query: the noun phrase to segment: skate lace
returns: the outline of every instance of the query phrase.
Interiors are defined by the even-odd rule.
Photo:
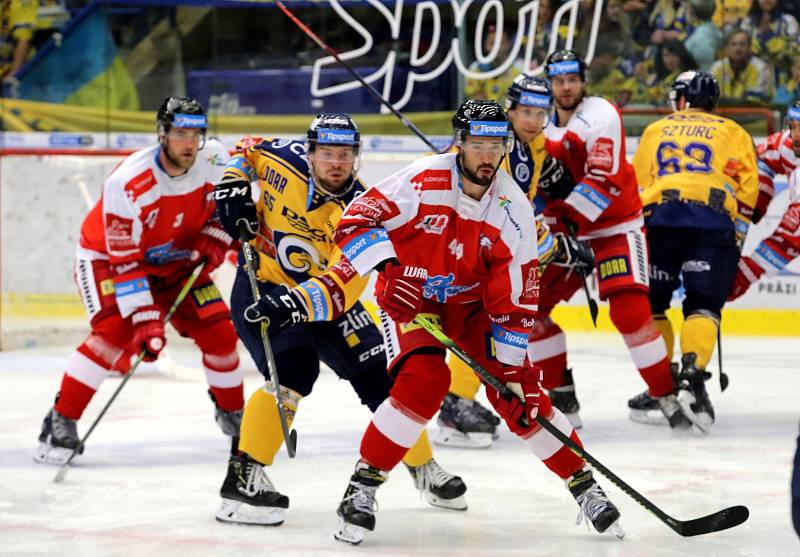
[[[592,487],[588,489],[575,498],[578,503],[580,508],[576,521],[576,525],[579,525],[585,518],[587,527],[591,532],[591,525],[608,506],[610,501],[598,484],[595,483]]]
[[[378,486],[367,486],[359,482],[350,480],[350,485],[353,489],[344,497],[344,502],[349,502],[355,510],[367,513],[374,513],[378,511],[378,504],[375,496]]]
[[[435,460],[431,459],[428,463],[416,468],[415,483],[417,488],[422,492],[427,490],[431,487],[439,487],[451,480],[454,476],[443,469]]]
[[[53,411],[52,420],[53,436],[58,439],[67,439],[77,441],[78,439],[76,421],[72,420],[60,415],[55,411]]]
[[[255,496],[261,493],[268,492],[275,492],[276,490],[274,486],[269,479],[263,467],[259,464],[251,463],[249,467],[245,493],[250,496]]]

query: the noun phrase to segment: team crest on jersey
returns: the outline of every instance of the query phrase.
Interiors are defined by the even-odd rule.
[[[108,216],[108,223],[106,227],[106,237],[109,250],[120,252],[131,250],[137,247],[133,241],[132,236],[132,230],[133,220],[123,218],[110,214]]]
[[[600,261],[597,266],[598,268],[600,281],[616,277],[630,275],[631,273],[630,264],[627,256],[615,256]]]
[[[162,266],[174,261],[188,259],[192,251],[188,249],[177,250],[172,248],[173,242],[171,239],[169,242],[147,249],[144,255],[144,260],[148,263],[158,266]]]
[[[428,278],[423,286],[423,293],[424,297],[443,303],[449,298],[470,290],[478,286],[479,282],[469,285],[454,285],[455,276],[453,272],[446,276],[436,275]]]
[[[445,214],[436,214],[432,215],[426,215],[416,224],[414,228],[423,230],[424,232],[438,235],[442,234],[446,228],[449,222],[449,216]]]
[[[605,138],[599,138],[595,143],[588,155],[587,160],[587,164],[600,170],[608,172],[611,172],[613,167],[613,143],[611,139]]]
[[[516,165],[514,172],[515,178],[518,182],[526,183],[530,178],[530,171],[528,166],[525,162],[521,162]]]

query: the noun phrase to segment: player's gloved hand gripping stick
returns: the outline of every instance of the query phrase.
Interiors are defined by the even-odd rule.
[[[64,480],[68,472],[70,464],[76,455],[81,453],[87,440],[106,412],[123,388],[133,375],[141,362],[145,360],[148,355],[148,348],[143,348],[132,365],[130,370],[124,377],[110,398],[79,443],[73,450],[66,462],[60,466],[54,479],[54,483],[59,483]],[[166,325],[189,292],[205,266],[205,261],[197,265],[189,277],[170,308],[163,320],[163,324]]]
[[[630,486],[542,416],[537,414],[534,418],[537,423],[597,470],[628,495],[681,536],[687,537],[702,535],[735,527],[745,522],[749,516],[748,508],[740,505],[728,508],[703,517],[685,521],[678,520],[668,515],[646,498]],[[498,391],[500,395],[509,399],[516,396],[511,390],[474,360],[439,328],[435,323],[418,314],[413,321],[422,327],[465,363],[486,383]]]

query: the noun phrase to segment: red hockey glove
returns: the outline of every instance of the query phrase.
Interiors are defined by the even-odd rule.
[[[732,301],[740,297],[749,289],[750,285],[758,280],[765,271],[749,257],[743,256],[739,261],[737,271],[732,289],[727,299],[728,301]]]
[[[378,305],[397,323],[407,323],[412,321],[420,310],[423,298],[423,286],[427,278],[427,270],[421,267],[413,266],[395,265],[391,263],[387,263],[383,271],[379,273],[376,283],[375,292],[375,297]]]
[[[510,398],[504,398],[494,389],[487,387],[487,396],[494,407],[501,415],[512,432],[518,435],[526,434],[533,424],[538,412],[541,390],[540,382],[542,377],[542,373],[540,368],[527,364],[523,366],[505,366],[502,381],[516,394]],[[524,417],[527,425],[520,421]]]
[[[133,343],[134,349],[138,352],[144,350],[145,354],[143,360],[149,362],[155,361],[166,343],[163,319],[164,318],[162,310],[157,305],[149,305],[137,309],[132,315],[132,322],[134,329]]]
[[[210,273],[224,262],[226,254],[232,242],[233,238],[222,228],[215,224],[207,224],[201,229],[195,242],[190,257],[190,262],[194,264],[198,263],[202,259],[206,259],[206,265],[204,271]]]

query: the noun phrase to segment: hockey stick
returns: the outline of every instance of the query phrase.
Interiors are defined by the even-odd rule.
[[[718,366],[719,368],[719,380],[720,384],[721,392],[724,392],[727,388],[729,384],[729,378],[727,374],[723,372],[722,363],[723,360],[722,355],[721,330],[721,318],[719,325],[718,323],[717,340]]]
[[[591,295],[589,290],[587,281],[588,277],[588,273],[586,269],[581,266],[577,266],[577,271],[581,279],[583,290],[584,290],[589,308],[590,314],[594,327],[597,328],[597,320],[599,311],[597,302]],[[564,219],[567,231],[570,237],[577,242],[578,241],[575,237],[575,231],[576,225],[568,220]]]
[[[261,320],[260,325],[260,332],[267,362],[269,375],[275,392],[276,402],[282,430],[289,458],[294,458],[296,453],[297,433],[293,428],[290,432],[289,428],[278,376],[278,373],[268,334],[269,320]],[[256,278],[256,255],[252,246],[247,239],[246,232],[247,226],[241,218],[239,222],[240,232],[240,238],[246,263],[246,268],[252,292],[254,302],[258,302],[261,297]]]
[[[731,528],[740,525],[749,518],[749,510],[744,506],[734,506],[703,517],[686,521],[677,520],[667,514],[630,486],[542,416],[537,414],[535,421],[577,455],[586,461],[628,495],[681,536],[687,537],[707,534]],[[486,383],[493,387],[505,398],[517,396],[505,385],[481,366],[431,321],[418,314],[413,321],[421,326],[470,367]]]
[[[126,374],[112,395],[93,422],[89,429],[73,450],[66,462],[62,464],[54,478],[54,483],[61,483],[65,478],[68,472],[70,464],[74,457],[81,452],[84,447],[87,440],[116,398],[135,372],[145,356],[146,351],[142,350],[137,356],[131,367],[130,371]],[[195,268],[178,294],[174,302],[164,318],[164,324],[168,323],[177,309],[185,298],[205,266],[205,260]]]
[[[439,151],[431,141],[414,123],[409,120],[388,101],[369,83],[363,78],[345,61],[340,56],[333,48],[328,45],[317,35],[312,31],[298,18],[286,6],[281,0],[275,0],[275,3],[290,20],[319,47],[327,52],[339,63],[376,98],[379,102],[390,110],[405,126],[422,140],[429,148],[438,153]]]

